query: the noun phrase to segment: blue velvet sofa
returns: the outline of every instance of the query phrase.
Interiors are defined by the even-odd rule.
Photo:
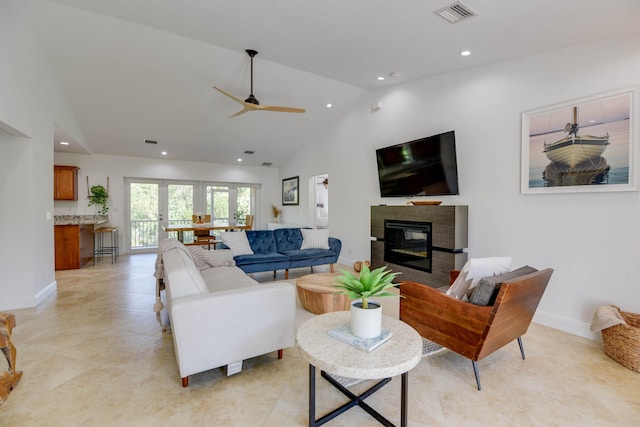
[[[328,241],[329,249],[301,249],[303,238],[300,228],[283,228],[274,230],[256,230],[246,231],[247,238],[254,254],[234,256],[235,264],[246,273],[269,271],[285,270],[285,278],[288,278],[288,272],[290,268],[308,267],[329,264],[332,272],[334,271],[333,264],[338,260],[341,250],[341,240],[329,236]],[[219,244],[218,248],[228,248],[223,244]]]

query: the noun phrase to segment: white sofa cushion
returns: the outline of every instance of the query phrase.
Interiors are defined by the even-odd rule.
[[[303,238],[301,245],[301,250],[306,249],[328,249],[330,248],[328,243],[329,231],[328,229],[306,229],[302,228],[301,231]]]
[[[210,292],[215,292],[246,287],[255,287],[259,286],[257,282],[237,267],[221,266],[221,267],[206,269],[201,271],[201,274]]]
[[[221,237],[224,244],[229,247],[233,254],[233,256],[246,255],[250,255],[254,254],[249,243],[246,233],[243,231],[241,232],[227,232],[221,233]]]
[[[175,248],[167,251],[163,255],[163,261],[165,273],[165,278],[169,283],[167,287],[171,300],[202,294],[208,293],[209,291],[198,269],[195,265],[188,252],[179,248]]]

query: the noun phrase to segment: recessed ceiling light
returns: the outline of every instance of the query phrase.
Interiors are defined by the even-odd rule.
[[[238,162],[242,162],[242,158],[238,158],[237,160]]]
[[[68,145],[66,146],[70,145],[70,143],[65,141],[60,141],[59,144],[62,145]]]
[[[460,52],[460,55],[463,56],[467,56],[471,55],[471,52],[467,50],[464,50]]]
[[[392,78],[396,78],[400,76],[401,75],[397,72],[390,72],[389,76]]]
[[[383,81],[385,79],[384,76],[379,76],[376,78],[380,81]]]
[[[167,153],[166,151],[162,151],[161,153],[164,157],[165,155],[166,157]]]
[[[330,104],[329,102],[327,105],[326,103],[326,108],[331,108],[332,106],[331,102]]]

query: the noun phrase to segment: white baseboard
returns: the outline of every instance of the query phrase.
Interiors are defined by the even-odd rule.
[[[51,284],[47,286],[39,292],[37,293],[35,298],[36,306],[43,302],[47,297],[57,292],[57,281],[54,280]]]
[[[339,256],[338,263],[341,264],[348,266],[353,266],[356,261],[362,261],[362,259],[358,260],[348,258],[340,257]]]
[[[533,322],[574,335],[586,338],[592,340],[601,340],[601,334],[591,332],[589,323],[582,322],[553,314],[551,313],[541,311],[537,311],[534,316]]]
[[[35,297],[31,294],[27,295],[20,295],[9,298],[3,299],[0,302],[0,311],[8,311],[26,308],[34,308],[50,295],[55,293],[57,289],[57,282],[54,281],[38,293]]]

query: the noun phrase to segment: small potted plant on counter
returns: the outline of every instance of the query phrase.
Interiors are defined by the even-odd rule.
[[[335,293],[348,295],[353,300],[351,304],[351,332],[356,336],[362,338],[374,338],[379,336],[381,332],[382,310],[380,303],[369,299],[375,297],[399,296],[395,293],[389,292],[388,289],[394,286],[393,280],[401,273],[394,273],[385,266],[372,270],[364,262],[359,276],[345,270],[341,270],[342,275],[336,277],[337,284],[332,286],[340,290]]]

